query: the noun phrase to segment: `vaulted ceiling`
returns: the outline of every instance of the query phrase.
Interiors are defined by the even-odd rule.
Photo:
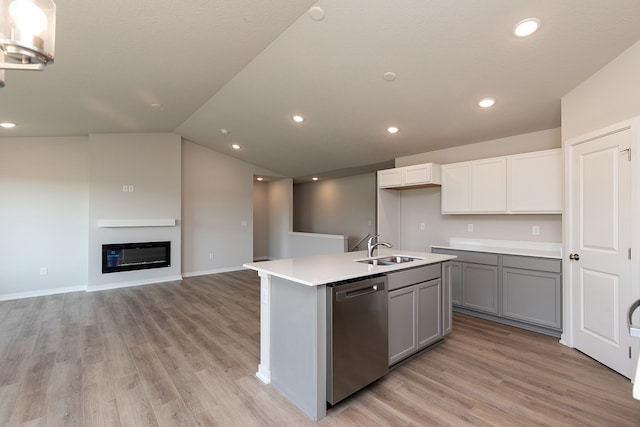
[[[57,0],[56,60],[42,72],[6,71],[6,87],[0,90],[0,121],[18,122],[18,127],[0,132],[0,137],[27,136],[63,136],[128,132],[174,132],[191,141],[286,176],[301,177],[382,162],[410,154],[552,128],[560,126],[560,97],[640,39],[640,1],[634,0],[246,0]],[[541,29],[530,38],[517,38],[511,33],[515,23],[530,16],[540,18]],[[495,107],[481,110],[476,102],[485,96],[497,99]],[[400,129],[394,136],[385,131],[392,124]],[[302,124],[292,121],[294,113],[304,116]],[[382,76],[390,71],[397,75],[391,82]]]

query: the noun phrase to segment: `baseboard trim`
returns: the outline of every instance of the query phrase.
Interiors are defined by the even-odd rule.
[[[139,286],[155,284],[159,283],[177,281],[182,280],[183,277],[179,275],[180,276],[167,276],[150,279],[141,280],[135,281],[114,283],[102,285],[87,286],[87,292],[101,291],[106,290],[117,289],[122,288]]]
[[[182,275],[184,277],[194,277],[213,274],[223,273],[236,271],[245,270],[246,268],[242,266],[235,266],[237,267],[232,267],[217,269],[207,270],[203,271],[189,272],[183,272]]]
[[[86,286],[72,286],[74,287],[69,287],[49,289],[26,292],[22,292],[9,294],[0,295],[0,301],[4,301],[29,298],[59,294],[84,291],[87,289]]]

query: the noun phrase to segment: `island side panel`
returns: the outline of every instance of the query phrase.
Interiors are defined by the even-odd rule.
[[[270,324],[271,336],[270,342],[271,350],[271,383],[316,422],[326,416],[326,346],[327,342],[326,327],[326,286],[308,286],[271,276],[271,320]]]

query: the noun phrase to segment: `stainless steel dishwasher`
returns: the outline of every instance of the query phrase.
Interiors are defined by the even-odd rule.
[[[382,274],[328,285],[327,300],[327,334],[328,338],[327,371],[327,401],[333,405],[388,373],[388,305],[387,278]]]

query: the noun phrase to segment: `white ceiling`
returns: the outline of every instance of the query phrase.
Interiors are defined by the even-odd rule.
[[[62,136],[128,132],[174,132],[194,142],[289,177],[305,177],[329,171],[379,163],[410,154],[552,128],[560,126],[560,98],[640,38],[640,1],[634,0],[208,0],[58,0],[56,61],[43,72],[6,71],[6,87],[0,90],[0,121],[18,122],[18,128],[1,131],[0,136]],[[541,30],[530,38],[518,39],[511,34],[514,23],[532,15],[542,20]],[[497,99],[496,106],[485,111],[476,106],[477,100],[487,95]],[[306,12],[313,5],[323,8],[326,18],[317,22]],[[397,74],[395,82],[384,81],[383,74],[389,70]],[[290,120],[293,113],[303,114],[305,121],[297,125]],[[386,134],[389,124],[401,128],[397,135]],[[238,143],[242,148],[235,152],[229,144]],[[162,108],[151,108],[151,103],[162,103]],[[231,132],[223,136],[221,127]]]

